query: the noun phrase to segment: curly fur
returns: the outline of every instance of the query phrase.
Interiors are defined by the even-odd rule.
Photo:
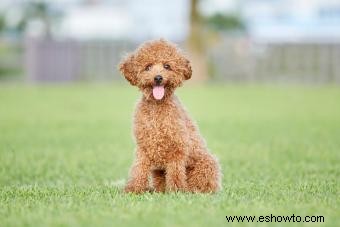
[[[130,171],[129,179],[125,187],[126,192],[140,193],[149,191],[150,187],[157,192],[173,191],[196,192],[217,192],[221,186],[221,173],[218,161],[208,150],[204,140],[201,136],[197,127],[190,118],[178,99],[174,94],[175,89],[182,85],[183,81],[190,79],[192,72],[190,63],[175,45],[161,39],[144,43],[137,50],[126,57],[119,66],[120,71],[130,83],[140,89],[143,95],[136,108],[133,129],[137,147],[135,159]],[[165,94],[161,100],[156,100],[152,95],[155,75],[162,75]],[[167,70],[163,64],[167,64],[171,67]]]

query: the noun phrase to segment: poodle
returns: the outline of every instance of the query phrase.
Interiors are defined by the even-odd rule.
[[[190,63],[175,45],[167,41],[160,39],[142,44],[135,52],[128,55],[119,65],[119,69],[132,86],[137,86],[143,94],[137,105],[134,116],[133,129],[136,144],[135,159],[130,171],[129,178],[125,187],[125,192],[134,193],[141,193],[150,191],[161,192],[189,192],[206,193],[219,191],[221,187],[221,170],[217,159],[208,150],[204,141],[199,132],[198,128],[190,118],[179,100],[174,94],[175,89],[182,85],[183,81],[190,79],[192,72]]]

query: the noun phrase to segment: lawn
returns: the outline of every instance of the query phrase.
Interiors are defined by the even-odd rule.
[[[223,171],[223,190],[217,194],[207,195],[181,193],[132,195],[121,193],[132,160],[134,146],[131,136],[131,119],[138,92],[129,86],[80,84],[54,86],[0,85],[0,226],[212,226],[229,226],[226,215],[275,215],[324,216],[324,223],[252,223],[260,226],[277,225],[340,226],[340,88],[325,86],[316,87],[284,86],[218,85],[185,87],[179,90],[178,94],[192,116],[198,123],[211,151],[219,157]],[[244,221],[243,225],[253,225]]]

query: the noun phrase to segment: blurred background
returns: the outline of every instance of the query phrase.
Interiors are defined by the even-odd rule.
[[[176,43],[184,49],[192,61],[194,72],[193,80],[200,82],[215,81],[219,82],[310,83],[340,83],[340,1],[336,0],[174,0],[170,1],[148,0],[142,1],[130,0],[0,0],[0,82],[21,81],[39,83],[43,82],[100,81],[116,81],[123,80],[115,67],[124,54],[136,48],[141,42],[151,39],[165,38]]]

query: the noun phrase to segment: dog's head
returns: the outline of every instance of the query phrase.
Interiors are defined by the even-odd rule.
[[[148,99],[162,100],[172,95],[176,87],[180,86],[184,80],[190,79],[192,72],[189,60],[188,61],[176,46],[162,39],[160,40],[147,42],[141,45],[135,52],[130,54],[123,60],[119,66],[119,69],[125,77],[133,86],[137,86],[143,92],[144,96]]]

